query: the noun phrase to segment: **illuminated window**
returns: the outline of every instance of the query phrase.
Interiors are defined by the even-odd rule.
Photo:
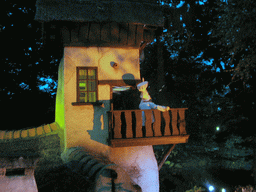
[[[77,70],[77,102],[84,103],[92,103],[97,101],[97,68],[93,67],[78,67]]]

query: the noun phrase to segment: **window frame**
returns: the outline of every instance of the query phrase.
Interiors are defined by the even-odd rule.
[[[76,92],[77,94],[76,103],[77,105],[82,104],[86,105],[87,104],[94,104],[98,103],[98,67],[93,67],[88,66],[84,67],[77,67],[76,70],[76,90],[77,88]],[[79,71],[83,69],[87,69],[86,70],[92,69],[96,70],[96,75],[95,79],[96,85],[96,101],[94,102],[89,102],[87,98],[87,102],[80,102],[79,97],[80,97],[79,82]],[[88,75],[87,76],[87,94],[88,92],[89,93],[88,89]],[[89,94],[88,95],[88,99],[89,98]],[[88,74],[88,71],[87,73]]]

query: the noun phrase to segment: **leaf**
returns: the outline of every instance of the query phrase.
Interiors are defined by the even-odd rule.
[[[170,161],[166,161],[165,163],[166,165],[170,165],[172,163]]]
[[[181,168],[183,167],[179,164],[176,164],[175,167],[177,168]]]

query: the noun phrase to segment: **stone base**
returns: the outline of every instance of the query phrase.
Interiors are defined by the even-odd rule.
[[[9,177],[5,176],[3,177],[4,176],[0,177],[0,192],[38,192],[37,186],[36,183],[34,176],[15,176]]]
[[[38,192],[38,191],[34,175],[34,171],[39,158],[35,157],[32,157],[20,156],[20,154],[13,154],[9,156],[8,157],[5,153],[5,157],[0,157],[0,192]]]
[[[129,175],[135,184],[139,185],[141,187],[142,191],[143,192],[159,192],[159,174],[157,161],[152,146],[136,146],[134,147],[127,147],[111,148],[110,161],[114,162],[117,165],[124,169]]]

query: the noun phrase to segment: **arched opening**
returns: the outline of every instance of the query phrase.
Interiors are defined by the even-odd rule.
[[[140,95],[137,89],[135,89],[130,86],[114,86],[112,89],[113,94],[112,97],[113,110],[128,110],[139,109],[140,97]]]

